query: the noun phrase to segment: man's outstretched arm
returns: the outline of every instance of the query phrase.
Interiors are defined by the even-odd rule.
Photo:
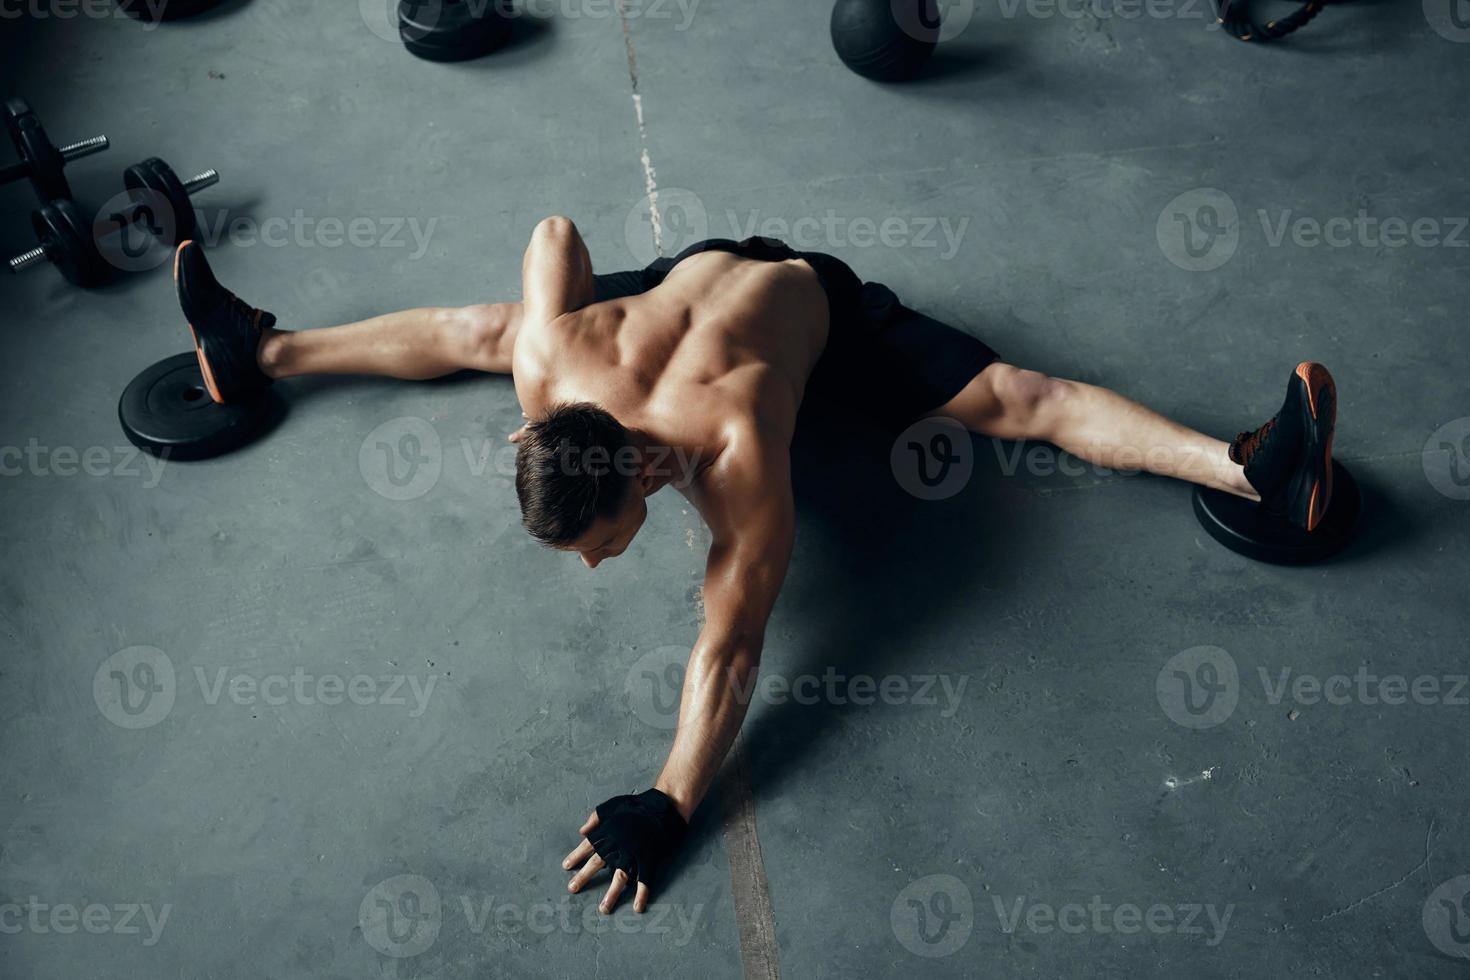
[[[706,621],[686,667],[674,746],[654,786],[672,797],[686,821],[701,802],[741,726],[755,684],[767,623],[787,571],[794,535],[794,519],[787,448],[779,445],[775,456],[744,482],[733,481],[721,490],[732,497],[718,526],[711,520],[714,539],[708,556],[704,592]]]
[[[578,869],[568,886],[574,893],[605,866],[634,865],[632,874],[618,869],[599,907],[611,913],[630,878],[638,878],[634,910],[646,910],[650,895],[647,881],[678,845],[676,837],[704,797],[741,726],[756,679],[766,625],[785,576],[794,538],[794,517],[788,448],[779,442],[770,448],[761,447],[743,456],[735,444],[705,476],[706,488],[696,499],[713,535],[705,581],[705,621],[686,668],[674,745],[652,791],[633,797],[616,797],[599,806],[579,830],[585,839],[563,861],[565,870]],[[671,804],[678,816],[658,812]]]

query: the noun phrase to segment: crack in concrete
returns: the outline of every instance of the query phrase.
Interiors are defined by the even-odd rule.
[[[1320,923],[1346,913],[1383,894],[1400,886],[1421,869],[1427,869],[1431,858],[1431,843],[1435,820],[1431,815],[1424,845],[1424,857],[1412,868],[1397,880],[1329,913],[1313,918],[1313,922]]]
[[[625,45],[631,89],[631,97],[634,107],[640,147],[640,161],[644,175],[645,191],[649,203],[652,232],[656,254],[663,255],[661,216],[658,205],[657,175],[652,163],[648,145],[648,135],[639,88],[639,74],[636,54],[631,35],[625,0],[618,0],[618,11]]]

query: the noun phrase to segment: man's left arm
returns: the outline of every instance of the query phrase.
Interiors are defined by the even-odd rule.
[[[616,797],[599,806],[579,831],[586,837],[562,864],[567,871],[582,865],[568,886],[575,893],[604,865],[617,868],[600,908],[610,913],[629,880],[638,880],[634,909],[643,912],[650,898],[647,881],[672,856],[688,820],[705,795],[742,724],[755,683],[766,625],[786,572],[795,535],[788,447],[779,444],[744,458],[731,454],[706,475],[711,481],[699,507],[713,534],[704,586],[705,622],[686,667],[674,745],[653,789],[636,796]]]

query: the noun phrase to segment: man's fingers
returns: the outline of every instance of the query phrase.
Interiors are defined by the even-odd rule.
[[[598,826],[599,820],[595,809],[589,816],[586,822],[582,826],[579,831],[581,835],[585,836],[593,829]]]
[[[615,908],[618,900],[625,887],[628,880],[627,873],[620,869],[614,871],[610,885],[598,908],[602,914],[610,914]]]
[[[569,891],[574,893],[579,891],[584,884],[606,865],[600,855],[593,854],[582,868],[571,879],[568,886]]]
[[[584,839],[581,843],[569,853],[562,863],[563,870],[570,870],[581,864],[594,850],[592,843]]]
[[[650,895],[649,888],[644,882],[640,881],[637,885],[634,902],[634,911],[641,914],[646,911],[650,900]]]

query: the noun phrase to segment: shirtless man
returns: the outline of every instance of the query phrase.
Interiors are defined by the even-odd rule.
[[[704,590],[706,620],[688,661],[673,747],[651,790],[600,803],[578,831],[583,838],[562,863],[575,893],[606,866],[615,869],[599,908],[610,914],[629,883],[636,883],[634,906],[640,913],[741,726],[762,649],[764,630],[786,572],[794,537],[790,444],[805,395],[859,403],[900,424],[943,415],[986,437],[1044,440],[1100,466],[1126,468],[1143,458],[1151,471],[1252,498],[1310,530],[1327,508],[1336,392],[1324,367],[1305,361],[1292,373],[1282,409],[1272,420],[1228,443],[1189,429],[1111,391],[1009,365],[979,340],[904,307],[885,286],[862,282],[838,259],[765,240],[703,242],[643,270],[595,277],[585,245],[571,220],[554,216],[538,224],[523,257],[523,302],[405,311],[347,325],[297,332],[276,330],[274,317],[239,300],[215,280],[198,245],[185,242],[176,255],[175,279],[210,394],[220,403],[255,397],[274,379],[310,374],[364,374],[426,380],[466,369],[511,374],[527,423],[517,434],[517,489],[526,530],[553,548],[577,554],[589,569],[624,553],[646,518],[646,497],[672,482],[669,449],[695,466],[675,487],[695,505],[712,534]]]

